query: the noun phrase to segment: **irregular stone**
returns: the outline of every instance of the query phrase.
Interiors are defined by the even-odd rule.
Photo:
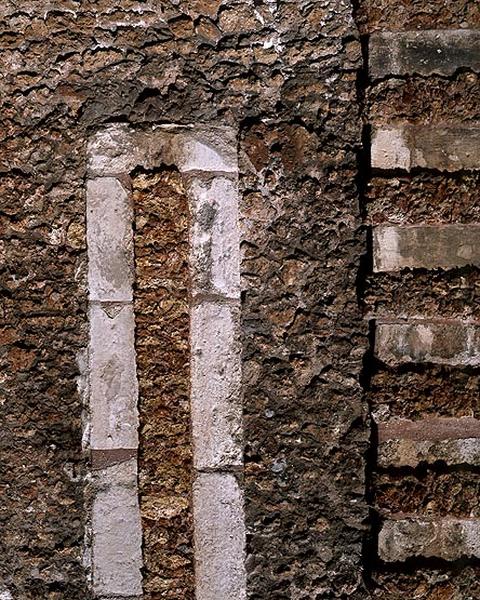
[[[233,128],[223,127],[197,127],[188,132],[177,133],[170,147],[166,149],[164,160],[168,163],[168,156],[172,156],[175,166],[183,173],[190,171],[225,172],[232,173],[238,173],[237,145],[236,132]]]
[[[446,321],[439,320],[423,321],[415,321],[394,323],[377,321],[375,333],[375,354],[383,362],[391,366],[396,366],[407,363],[430,363],[457,366],[480,366],[480,326],[473,324],[456,320]]]
[[[141,576],[142,558],[141,544],[142,538],[137,490],[113,484],[109,489],[98,492],[94,499],[92,514],[92,545],[93,589],[98,596],[133,596],[142,594],[142,580]]]
[[[425,76],[436,74],[447,76],[453,75],[458,69],[469,69],[480,72],[480,31],[463,29],[457,30],[432,30],[412,31],[376,32],[371,35],[369,41],[369,73],[371,78],[375,79],[383,77],[416,74]]]
[[[414,225],[410,226],[388,225],[382,225],[373,228],[373,259],[375,272],[388,271],[397,271],[408,268],[443,269],[451,269],[468,265],[480,265],[480,224],[465,224],[459,225],[449,224],[447,225]]]
[[[238,195],[237,182],[224,176],[211,179],[194,178],[190,179],[186,187],[189,196],[192,221],[190,240],[191,245],[190,264],[193,294],[206,293],[215,293],[231,298],[240,298],[240,248],[238,218]]]
[[[119,123],[110,126],[99,131],[89,139],[87,148],[88,164],[89,173],[94,176],[108,176],[124,174],[128,174],[135,166],[139,164],[139,158],[141,149],[132,135],[132,130],[128,125]]]
[[[132,301],[133,266],[133,238],[132,225],[133,213],[129,194],[117,178],[104,177],[87,180],[87,235],[89,264],[88,269],[89,291],[90,299],[100,301]]]
[[[90,306],[90,343],[89,347],[91,435],[90,444],[92,449],[134,448],[138,447],[138,415],[137,410],[138,388],[136,376],[134,341],[134,318],[132,305],[121,305],[101,306],[94,304]]]
[[[371,148],[371,163],[373,168],[388,170],[396,169],[409,170],[416,167],[435,169],[442,171],[475,170],[480,169],[480,127],[475,125],[436,126],[418,125],[408,126],[407,124],[373,129]]]
[[[386,520],[383,524],[379,535],[378,546],[379,557],[386,562],[401,562],[413,557],[438,558],[451,561],[463,558],[480,558],[480,520],[472,519],[467,519],[416,517],[403,518]]]
[[[244,600],[246,596],[245,551],[245,529],[242,493],[235,476],[228,473],[199,473],[193,486],[195,556],[196,560],[196,600]]]
[[[239,307],[211,302],[204,302],[193,307],[191,313],[191,413],[194,450],[194,465],[197,470],[237,467],[242,466],[242,412],[241,389],[241,348],[239,340]]]

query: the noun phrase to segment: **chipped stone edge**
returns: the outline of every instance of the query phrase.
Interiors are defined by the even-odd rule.
[[[240,331],[240,257],[239,245],[238,204],[237,132],[231,127],[201,125],[191,126],[168,125],[154,126],[146,130],[134,129],[124,124],[113,124],[95,133],[89,140],[87,150],[87,178],[112,177],[124,181],[135,167],[156,168],[163,164],[175,166],[184,178],[187,195],[194,193],[195,181],[204,186],[206,180],[218,177],[230,179],[232,191],[224,206],[231,213],[219,216],[227,221],[234,215],[233,250],[219,259],[226,261],[221,267],[229,271],[233,284],[223,291],[212,285],[211,289],[193,288],[192,306],[230,306],[236,333]],[[241,484],[243,465],[243,450],[241,437],[237,431],[242,428],[241,408],[242,404],[240,385],[235,397],[226,397],[224,401],[236,403],[234,412],[236,416],[235,439],[219,441],[219,447],[232,448],[232,443],[237,446],[236,451],[209,464],[194,446],[194,493],[193,497],[196,595],[196,600],[212,600],[218,590],[223,590],[222,600],[242,600],[246,598],[246,542],[243,492]],[[210,511],[205,511],[206,484],[211,476],[217,476],[232,488],[233,499],[228,510],[224,510],[221,524],[217,524],[217,515],[224,507],[220,489],[217,502],[209,503]],[[224,363],[234,361],[237,371],[241,373],[241,352],[235,339],[232,348],[225,348]],[[208,547],[213,560],[205,562],[199,554]],[[231,424],[225,422],[220,429],[223,435],[230,435]],[[97,598],[117,597],[119,593],[102,591]],[[131,597],[142,598],[139,587],[129,592]],[[191,270],[196,263],[193,253],[195,248],[190,246]],[[91,568],[93,586],[95,590],[95,556]],[[199,204],[196,197],[188,197],[192,209]],[[110,470],[114,477],[115,469],[101,469],[104,479]],[[142,548],[141,528],[137,533],[137,544]],[[91,544],[95,547],[95,531],[91,531]],[[87,441],[91,426],[87,423],[85,428]],[[208,434],[214,438],[219,433],[213,430]],[[193,349],[199,340],[191,339]],[[96,477],[89,474],[90,483]],[[224,533],[220,540],[218,530]],[[122,529],[118,536],[125,535]],[[191,235],[195,235],[192,224]]]

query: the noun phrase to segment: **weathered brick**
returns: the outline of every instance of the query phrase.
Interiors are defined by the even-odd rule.
[[[450,76],[460,69],[469,69],[480,72],[480,31],[459,29],[461,30],[431,30],[396,32],[376,32],[371,35],[369,41],[369,74],[374,79],[389,76],[416,74],[427,76],[434,74]]]
[[[413,225],[409,226],[387,225],[378,226],[373,228],[373,249],[374,271],[397,271],[408,268],[443,269],[449,269],[471,265],[480,265],[480,224],[463,225],[447,224],[449,225]]]
[[[190,212],[192,216],[190,264],[192,279],[192,294],[212,293],[231,298],[240,298],[240,248],[238,218],[238,195],[237,180],[226,177],[196,177],[188,178],[186,188],[190,203]]]
[[[138,444],[138,417],[137,410],[138,388],[136,375],[134,341],[134,318],[132,306],[123,304],[109,305],[91,304],[90,309],[90,344],[89,348],[91,433],[90,444],[92,449],[127,448],[136,448]]]
[[[406,124],[373,129],[371,149],[371,163],[373,168],[389,170],[395,169],[410,170],[416,167],[435,169],[442,171],[475,170],[480,169],[480,129],[479,125],[431,126],[409,125]]]
[[[89,292],[90,300],[107,301],[132,301],[133,266],[133,239],[132,226],[133,212],[128,191],[118,179],[111,177],[102,177],[88,180],[87,185],[87,234],[89,266],[88,270]]]
[[[408,363],[430,363],[457,366],[480,366],[480,325],[459,321],[434,320],[428,321],[419,320],[406,322],[385,322],[377,321],[375,333],[375,353],[378,358],[385,363],[392,366]]]
[[[191,314],[191,343],[192,347],[191,368],[191,412],[194,449],[194,463],[196,470],[238,467],[242,466],[242,413],[241,390],[241,349],[239,339],[239,307],[211,302],[204,302],[193,307]]]
[[[412,557],[440,558],[446,560],[456,560],[465,557],[480,558],[480,520],[470,519],[415,517],[404,517],[406,518],[390,519],[384,522],[379,535],[378,546],[379,557],[386,562],[400,562]]]
[[[461,464],[480,465],[480,420],[468,417],[462,418],[428,418],[417,421],[402,419],[378,423],[378,464],[382,466],[415,466],[422,462],[431,463],[442,461],[448,464]]]
[[[242,494],[235,476],[227,473],[202,473],[197,476],[193,486],[194,520],[195,525],[194,536],[196,551],[196,600],[244,600],[246,596],[245,551],[245,530]]]

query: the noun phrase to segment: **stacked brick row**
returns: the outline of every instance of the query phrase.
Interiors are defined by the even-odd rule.
[[[381,31],[370,34],[368,41],[370,87],[366,96],[366,111],[370,120],[372,177],[367,189],[367,221],[371,227],[373,273],[369,277],[364,296],[367,313],[373,324],[375,363],[368,390],[375,432],[376,460],[371,479],[372,500],[379,519],[377,547],[380,569],[387,570],[390,563],[406,563],[420,568],[428,558],[449,561],[480,558],[480,516],[478,512],[478,478],[474,468],[480,467],[480,422],[475,392],[478,388],[478,368],[480,364],[480,324],[476,296],[480,249],[480,220],[476,214],[476,192],[473,184],[480,169],[480,123],[472,112],[467,120],[452,114],[441,114],[441,99],[429,97],[428,86],[444,80],[446,90],[467,76],[476,80],[480,69],[480,31],[466,29],[450,30]],[[398,106],[382,113],[375,107],[375,101],[383,102],[388,95],[392,100],[399,89],[403,89]],[[404,94],[406,83],[418,93],[427,90],[419,103],[431,109],[415,112],[415,101]],[[449,192],[461,188],[461,193],[448,210]]]

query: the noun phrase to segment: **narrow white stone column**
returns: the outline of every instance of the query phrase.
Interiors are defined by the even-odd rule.
[[[197,600],[242,600],[246,598],[245,523],[241,482],[243,464],[240,323],[240,250],[238,216],[238,179],[236,131],[226,127],[161,125],[148,131],[135,131],[119,123],[99,132],[89,142],[89,181],[87,187],[90,305],[90,392],[92,464],[95,470],[92,524],[92,559],[93,585],[97,598],[141,598],[141,530],[136,479],[137,431],[138,424],[132,301],[133,262],[132,215],[127,175],[137,165],[155,169],[163,164],[174,165],[182,174],[189,199],[192,222],[190,234],[191,306],[191,407],[194,459],[193,509]]]
[[[231,130],[223,129],[201,140],[196,136],[182,138],[184,155],[178,166],[184,175],[191,212],[191,242],[190,263],[192,283],[191,332],[191,408],[195,477],[193,496],[196,585],[196,600],[242,600],[246,598],[245,544],[245,524],[242,489],[240,485],[243,462],[240,320],[240,251],[238,213],[238,168],[236,160],[236,140]]]
[[[102,165],[102,176],[92,175],[87,184],[87,223],[90,339],[89,346],[89,391],[90,425],[89,440],[92,466],[91,551],[92,586],[95,598],[142,598],[142,537],[137,484],[138,419],[138,390],[134,341],[134,323],[132,286],[134,274],[132,222],[133,218],[128,175],[118,173],[118,161],[126,150],[124,135],[118,138],[117,127],[97,137],[90,144],[89,168],[94,170],[96,166]],[[106,147],[116,161],[111,164],[101,159]]]

